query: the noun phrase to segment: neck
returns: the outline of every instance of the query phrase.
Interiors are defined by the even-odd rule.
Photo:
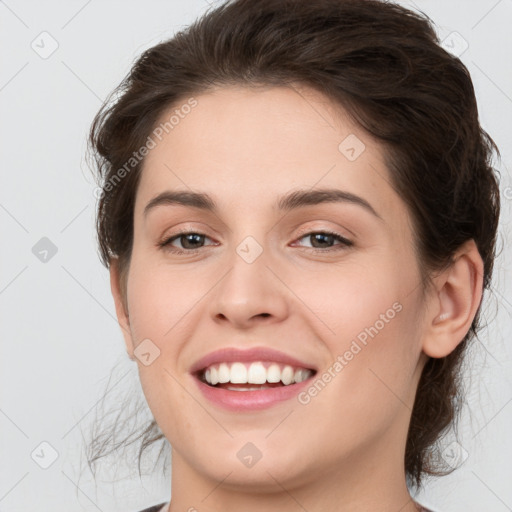
[[[172,500],[166,512],[186,511],[191,512],[237,512],[241,510],[245,512],[296,512],[301,509],[311,512],[361,512],[371,510],[375,512],[386,512],[393,510],[404,512],[416,512],[422,509],[412,500],[406,485],[402,453],[392,459],[374,451],[371,457],[363,458],[358,453],[357,463],[353,460],[346,460],[341,466],[325,468],[322,474],[315,470],[306,475],[298,476],[292,479],[286,479],[269,468],[264,472],[267,476],[255,481],[237,482],[233,472],[225,475],[223,479],[216,480],[190,466],[185,459],[173,450],[172,455]]]

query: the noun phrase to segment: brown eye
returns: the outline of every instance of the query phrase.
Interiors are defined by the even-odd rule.
[[[191,254],[197,252],[201,248],[200,244],[204,244],[204,240],[209,237],[201,233],[188,231],[176,234],[169,238],[167,238],[158,244],[159,247],[181,255],[185,253]],[[171,244],[178,240],[182,247],[175,247]]]
[[[339,234],[335,232],[325,231],[317,231],[315,232],[310,232],[302,235],[298,240],[309,238],[312,242],[311,249],[318,250],[324,252],[331,250],[337,250],[335,246],[330,245],[336,241],[341,242],[338,244],[339,248],[348,247],[353,245],[353,242],[345,238]]]

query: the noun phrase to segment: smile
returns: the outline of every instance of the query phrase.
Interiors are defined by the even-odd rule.
[[[244,391],[264,389],[277,386],[289,386],[289,385],[302,382],[310,377],[314,371],[309,369],[271,362],[256,361],[251,363],[235,362],[225,362],[218,364],[212,365],[199,373],[201,379],[209,385],[237,391]],[[246,386],[249,384],[253,384],[258,386]]]
[[[256,411],[276,406],[294,398],[309,385],[316,372],[315,370],[269,362],[258,361],[251,363],[234,362],[216,364],[194,374],[193,377],[196,384],[205,398],[214,405],[233,412]]]

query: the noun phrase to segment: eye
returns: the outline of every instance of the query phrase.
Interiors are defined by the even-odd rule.
[[[297,240],[301,240],[308,237],[313,243],[311,249],[314,251],[326,252],[334,250],[339,250],[353,245],[353,243],[338,233],[330,231],[312,231],[301,235],[301,237]],[[331,246],[330,244],[336,240],[340,242],[337,246]],[[329,244],[329,247],[325,246]]]
[[[195,254],[202,248],[197,245],[204,244],[204,239],[210,239],[206,235],[198,232],[188,231],[182,231],[156,244],[161,248],[176,254]],[[330,231],[311,231],[303,234],[296,240],[301,240],[308,237],[313,241],[313,245],[309,249],[316,252],[327,252],[335,250],[339,250],[353,245],[353,243],[338,233]],[[182,248],[178,248],[171,245],[176,241],[180,241]],[[334,241],[338,241],[337,246],[330,246]],[[314,245],[319,243],[319,247]]]
[[[203,243],[205,238],[210,238],[201,233],[189,231],[182,231],[158,243],[159,247],[170,251],[177,254],[194,254],[201,248],[196,245]],[[182,248],[177,248],[171,245],[174,241],[177,241],[178,239],[182,245]]]

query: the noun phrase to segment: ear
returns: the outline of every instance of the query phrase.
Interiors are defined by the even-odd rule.
[[[124,290],[121,284],[121,277],[119,269],[119,262],[117,258],[112,258],[110,261],[110,280],[111,290],[115,305],[117,319],[122,331],[125,343],[127,353],[130,359],[134,360],[134,345],[131,333],[128,308]]]
[[[435,287],[428,310],[426,330],[423,339],[422,349],[425,354],[434,358],[442,358],[451,353],[465,337],[470,328],[482,298],[483,282],[483,261],[474,240],[469,240],[457,251],[449,268],[444,271],[434,279]]]

